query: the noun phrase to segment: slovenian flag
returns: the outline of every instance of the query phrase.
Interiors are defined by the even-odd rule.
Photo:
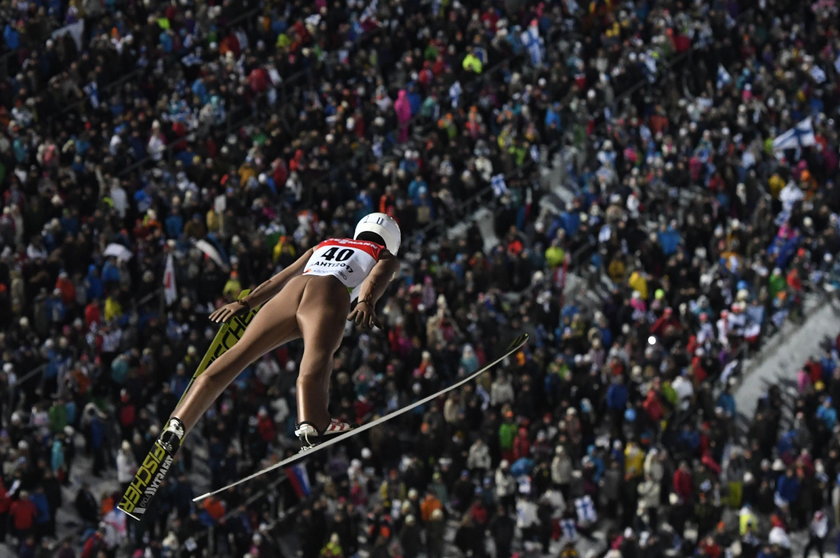
[[[311,486],[305,464],[299,464],[294,466],[287,468],[285,472],[297,496],[302,499],[310,495],[311,491]]]

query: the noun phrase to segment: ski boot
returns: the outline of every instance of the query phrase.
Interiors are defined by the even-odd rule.
[[[168,422],[158,439],[158,442],[169,454],[174,456],[180,447],[181,441],[184,437],[185,433],[185,428],[183,422],[176,417],[172,417]]]
[[[302,444],[302,451],[313,447],[323,438],[328,437],[346,432],[352,429],[351,425],[333,418],[325,429],[319,432],[317,428],[312,423],[305,421],[298,424],[294,433],[298,437]]]

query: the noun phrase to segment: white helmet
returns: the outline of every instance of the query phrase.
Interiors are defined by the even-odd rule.
[[[399,249],[401,241],[401,234],[400,229],[397,223],[393,218],[386,214],[377,212],[369,214],[362,218],[356,226],[354,234],[355,239],[363,232],[371,232],[380,236],[385,242],[386,247],[392,254],[396,255]]]

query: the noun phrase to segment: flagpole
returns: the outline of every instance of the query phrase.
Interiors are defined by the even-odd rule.
[[[169,249],[165,242],[164,244],[163,256],[164,262],[164,266],[163,281],[159,291],[160,292],[159,301],[159,313],[161,322],[165,325],[166,323],[165,317],[166,311],[166,280],[168,255]]]
[[[165,243],[163,248],[164,264],[163,284],[161,291],[161,317],[165,314],[166,308],[177,301],[177,286],[175,278],[174,261],[174,241],[169,240]]]

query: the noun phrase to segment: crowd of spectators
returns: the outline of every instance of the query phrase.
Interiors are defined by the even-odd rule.
[[[836,501],[823,498],[838,476],[836,343],[797,374],[796,426],[785,430],[775,389],[741,433],[731,391],[744,350],[753,351],[787,319],[800,320],[803,296],[838,287],[840,245],[837,125],[840,64],[835,2],[659,2],[406,1],[186,2],[16,2],[6,5],[0,107],[0,365],[0,464],[0,536],[23,556],[115,554],[117,548],[160,555],[199,555],[210,543],[219,555],[279,556],[278,525],[292,526],[304,556],[352,556],[363,534],[373,556],[443,555],[446,525],[456,524],[453,544],[466,555],[483,556],[487,530],[500,557],[512,546],[538,553],[557,540],[570,558],[586,547],[600,556],[719,555],[738,546],[743,556],[785,556],[784,534],[808,528],[825,540],[820,512],[837,521]],[[264,486],[256,483],[199,507],[192,505],[195,443],[204,447],[213,487],[237,478],[293,449],[296,343],[263,357],[222,396],[183,451],[148,523],[138,527],[113,510],[116,493],[99,490],[72,469],[78,451],[93,459],[93,474],[126,483],[180,395],[212,334],[205,315],[225,298],[266,278],[325,236],[348,236],[358,218],[373,210],[394,214],[404,231],[403,269],[380,310],[386,328],[368,335],[350,330],[335,362],[333,401],[335,415],[359,424],[444,386],[483,363],[521,329],[533,340],[514,360],[475,383],[308,466],[311,489],[250,501]],[[474,223],[455,239],[445,233],[478,205],[492,210],[497,245]],[[814,133],[790,149],[774,152],[772,139],[809,117]],[[60,505],[73,510],[79,531],[49,550]],[[601,295],[599,303],[563,295],[573,274]],[[166,258],[173,256],[177,299],[167,302],[161,290]],[[276,508],[295,510],[279,520]]]

